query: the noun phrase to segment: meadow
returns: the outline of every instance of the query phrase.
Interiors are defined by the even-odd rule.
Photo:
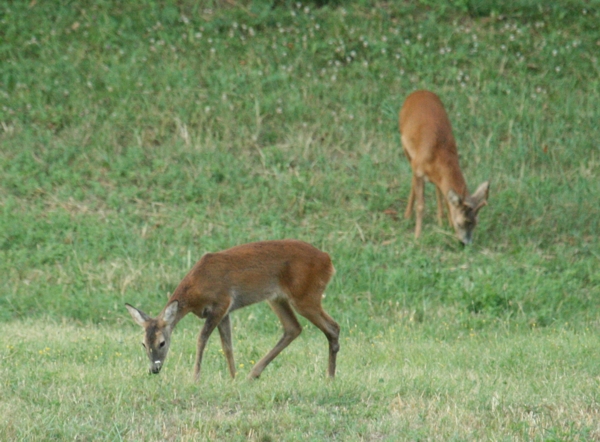
[[[600,105],[600,3],[588,0],[480,2],[284,1],[118,1],[34,2],[0,3],[0,435],[10,440],[600,440],[600,207]],[[140,332],[124,308],[125,301],[156,315],[190,266],[204,254],[250,241],[297,237],[330,253],[337,271],[322,303],[342,328],[336,380],[325,379],[327,344],[321,332],[301,318],[305,331],[254,382],[245,379],[252,366],[280,338],[280,324],[266,304],[250,306],[231,315],[238,377],[230,381],[217,337],[210,338],[200,383],[192,382],[195,341],[202,322],[189,316],[178,325],[163,372],[149,377]],[[443,99],[454,127],[463,171],[471,189],[490,178],[489,204],[481,210],[473,246],[461,248],[448,225],[437,226],[433,187],[428,185],[423,237],[414,240],[414,221],[402,218],[410,187],[410,168],[401,150],[396,115],[406,95],[419,88],[432,89]]]

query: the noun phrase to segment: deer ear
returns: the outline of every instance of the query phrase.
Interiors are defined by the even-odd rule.
[[[174,301],[168,305],[163,314],[163,319],[168,326],[172,325],[176,317],[178,309],[178,301]]]
[[[462,199],[456,192],[451,189],[448,192],[447,198],[449,203],[456,207],[459,207],[462,203]]]
[[[489,196],[489,191],[490,181],[486,181],[479,185],[476,191],[472,194],[472,198],[475,203],[475,210],[479,210],[482,207],[487,204],[488,194]]]
[[[144,327],[146,322],[151,319],[148,315],[132,306],[128,304],[124,304],[132,317],[137,324],[143,327]]]

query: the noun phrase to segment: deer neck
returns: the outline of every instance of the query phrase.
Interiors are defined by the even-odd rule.
[[[166,305],[165,306],[165,310],[173,301],[178,301],[178,309],[173,322],[172,321],[171,330],[174,329],[178,322],[185,316],[190,312],[189,304],[186,301],[185,294],[178,288],[170,297]]]
[[[463,198],[467,197],[469,193],[465,179],[460,168],[457,156],[451,155],[442,162],[440,163],[439,172],[439,177],[437,185],[446,199],[448,197],[448,193],[451,189],[457,194]]]

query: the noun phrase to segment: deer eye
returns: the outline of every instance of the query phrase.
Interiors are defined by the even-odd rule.
[[[141,342],[141,344],[145,349],[146,347],[146,346],[144,342]]]
[[[160,348],[164,347],[165,343],[165,341],[163,341],[159,344],[159,348]]]

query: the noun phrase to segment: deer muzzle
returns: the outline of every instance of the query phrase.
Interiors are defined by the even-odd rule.
[[[162,367],[162,362],[160,361],[154,361],[151,366],[149,372],[153,374],[158,374],[160,371]]]

